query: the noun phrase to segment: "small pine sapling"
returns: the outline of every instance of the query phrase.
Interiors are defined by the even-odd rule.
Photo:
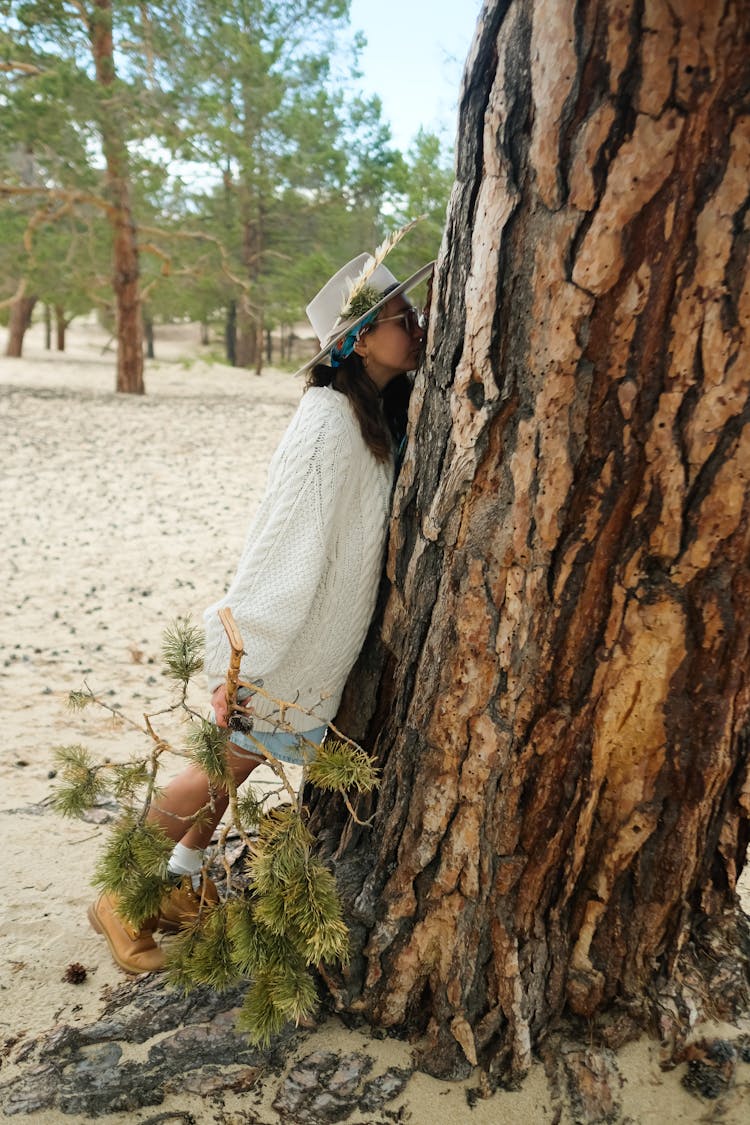
[[[318,997],[310,969],[325,962],[345,962],[348,955],[348,934],[334,877],[314,854],[314,840],[307,827],[301,798],[305,778],[319,788],[340,792],[352,817],[357,818],[348,794],[371,791],[378,783],[378,770],[364,751],[334,727],[303,772],[303,783],[297,792],[281,762],[252,736],[252,708],[239,702],[243,689],[271,701],[277,730],[293,732],[289,711],[315,712],[286,701],[273,699],[257,684],[241,680],[242,639],[229,610],[220,613],[232,649],[226,684],[228,714],[244,721],[242,726],[279,781],[257,794],[257,785],[240,796],[226,758],[230,733],[191,708],[187,699],[190,680],[202,669],[203,633],[185,618],[179,618],[165,632],[162,651],[166,675],[180,686],[178,698],[164,709],[135,722],[88,688],[70,695],[71,708],[99,705],[144,734],[151,748],[147,755],[124,764],[96,763],[86,749],[79,745],[57,748],[56,757],[61,778],[55,797],[56,808],[64,816],[79,816],[105,797],[116,800],[121,810],[96,867],[94,883],[118,897],[118,910],[136,927],[158,914],[163,895],[171,888],[166,869],[174,842],[146,817],[158,790],[157,779],[164,754],[172,753],[196,762],[209,778],[209,803],[185,819],[185,830],[210,816],[219,793],[227,793],[230,804],[212,858],[225,872],[219,903],[203,902],[197,918],[171,940],[166,961],[171,983],[185,991],[204,983],[220,991],[246,979],[249,985],[238,1023],[257,1044],[265,1044],[289,1020],[298,1022],[312,1013]],[[181,712],[189,725],[184,749],[175,749],[153,729],[156,715]],[[226,852],[230,832],[238,834],[248,856],[243,876],[238,879]],[[284,792],[290,803],[272,809],[268,803]]]

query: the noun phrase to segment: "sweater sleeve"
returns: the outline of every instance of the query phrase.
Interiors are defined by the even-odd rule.
[[[242,678],[256,681],[272,673],[279,665],[309,613],[317,589],[323,577],[337,509],[346,484],[352,457],[351,434],[343,418],[333,412],[312,419],[305,414],[287,433],[273,461],[264,499],[251,526],[236,574],[225,597],[210,607],[204,615],[206,634],[205,668],[211,692],[225,679],[231,649],[216,611],[229,605],[242,635],[246,654],[242,662]]]

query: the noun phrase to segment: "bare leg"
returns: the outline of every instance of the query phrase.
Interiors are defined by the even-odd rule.
[[[209,803],[209,784],[207,776],[197,765],[191,764],[179,773],[165,788],[158,799],[158,803],[152,803],[147,819],[149,823],[158,824],[171,839],[193,849],[208,847],[213,832],[228,806],[228,795],[222,791],[216,792],[214,798],[214,811],[208,810],[200,824],[190,824],[189,818]],[[244,754],[233,754],[229,745],[229,762],[235,782],[239,786],[262,761]]]

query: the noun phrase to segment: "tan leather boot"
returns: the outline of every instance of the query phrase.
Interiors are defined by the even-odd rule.
[[[167,893],[161,901],[157,928],[168,933],[174,933],[192,924],[197,919],[202,902],[204,908],[215,904],[220,900],[214,883],[210,878],[204,877],[203,885],[196,890],[193,888],[191,876],[183,876],[178,884]]]
[[[89,907],[88,914],[89,920],[94,930],[105,937],[115,962],[126,972],[136,974],[161,971],[165,964],[165,954],[153,939],[154,924],[147,924],[138,931],[117,912],[118,896],[103,893],[96,902]]]

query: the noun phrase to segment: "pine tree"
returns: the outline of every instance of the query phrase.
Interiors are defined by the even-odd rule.
[[[227,759],[228,732],[192,710],[187,703],[188,682],[202,667],[203,634],[186,619],[179,619],[166,631],[162,650],[166,675],[176,682],[179,695],[170,708],[182,710],[189,724],[185,753],[206,772],[215,792],[222,788],[230,794],[230,819],[219,834],[214,863],[225,872],[224,895],[217,904],[204,904],[194,924],[182,931],[168,952],[171,982],[185,990],[204,983],[221,990],[247,977],[249,985],[240,1023],[256,1041],[264,1043],[288,1021],[308,1016],[317,1002],[316,988],[309,969],[322,963],[345,962],[348,955],[348,935],[333,874],[314,854],[314,840],[306,824],[306,813],[281,763],[265,753],[290,801],[277,809],[266,807],[275,790],[239,797]],[[150,755],[121,764],[99,763],[80,744],[57,749],[61,780],[56,791],[56,808],[64,816],[79,816],[105,795],[117,800],[122,810],[97,865],[94,881],[106,891],[118,896],[121,911],[137,927],[158,912],[160,901],[169,888],[167,864],[174,843],[146,817],[156,790],[162,758],[173,748],[158,736],[148,715],[141,729],[150,743]],[[318,790],[338,793],[349,803],[348,793],[371,792],[378,780],[372,760],[347,739],[333,737],[317,749],[316,761],[307,768],[307,778]],[[238,877],[225,855],[229,829],[234,828],[250,850],[245,872]],[[71,707],[98,705],[115,710],[88,688],[71,694]],[[241,648],[236,648],[228,675],[227,700],[234,699]],[[280,713],[295,706],[279,700],[279,729],[291,729]],[[196,811],[195,823],[209,808]]]

